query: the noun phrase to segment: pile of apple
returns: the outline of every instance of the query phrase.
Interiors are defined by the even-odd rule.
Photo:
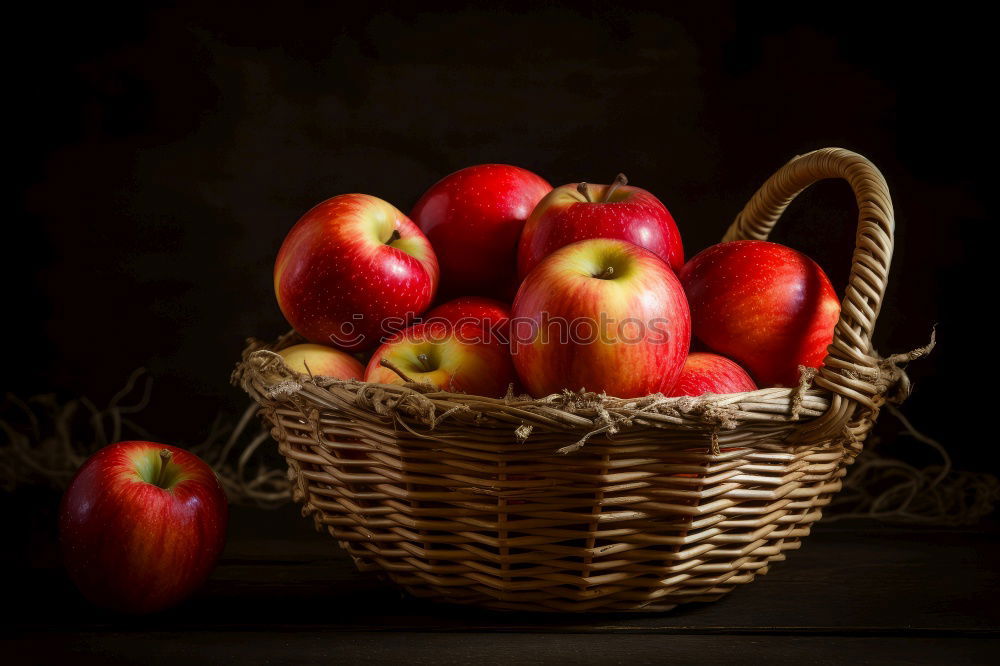
[[[298,372],[379,383],[424,382],[448,391],[502,397],[511,384],[537,398],[565,390],[588,390],[624,398],[660,393],[671,396],[740,392],[799,383],[799,366],[819,367],[832,338],[841,307],[829,279],[814,261],[789,247],[765,241],[733,241],[709,247],[685,263],[680,231],[666,206],[650,192],[629,185],[622,174],[610,185],[571,184],[555,188],[531,171],[509,165],[489,164],[464,168],[433,185],[416,203],[409,217],[384,200],[364,194],[341,194],[317,205],[303,216],[284,239],[273,273],[278,305],[293,328],[310,342],[281,351],[287,365]]]

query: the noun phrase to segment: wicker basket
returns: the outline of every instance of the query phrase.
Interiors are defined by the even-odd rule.
[[[871,336],[885,288],[893,246],[893,212],[885,180],[868,160],[844,149],[823,149],[792,159],[763,185],[726,233],[723,240],[764,239],[790,201],[808,185],[825,178],[845,178],[853,188],[860,211],[853,264],[833,342],[823,368],[796,388],[774,388],[739,394],[667,399],[659,395],[627,400],[592,394],[496,399],[431,390],[417,385],[389,386],[298,375],[287,369],[273,350],[298,341],[291,333],[270,347],[252,340],[233,376],[258,403],[289,466],[295,500],[352,555],[359,569],[379,571],[414,596],[501,609],[540,611],[665,611],[680,603],[712,601],[761,574],[799,545],[840,485],[886,399],[906,397],[908,382],[896,363],[915,356],[882,358],[872,349]]]

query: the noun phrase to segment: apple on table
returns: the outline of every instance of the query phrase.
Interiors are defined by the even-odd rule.
[[[70,577],[87,599],[99,606],[130,613],[149,613],[173,606],[194,592],[207,579],[224,545],[228,511],[225,493],[212,469],[192,453],[173,446],[145,441],[123,441],[102,448],[81,466],[64,495],[60,507],[59,533],[65,564]]]
[[[518,247],[518,273],[522,279],[545,257],[561,247],[577,241],[594,238],[604,238],[625,240],[648,250],[660,257],[676,271],[683,267],[684,257],[681,236],[672,215],[659,199],[644,189],[627,185],[627,179],[620,173],[611,185],[594,185],[586,183],[564,185],[554,189],[539,202],[525,224]]]

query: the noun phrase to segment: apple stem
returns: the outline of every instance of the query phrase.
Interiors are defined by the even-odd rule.
[[[166,488],[167,474],[167,469],[172,458],[172,452],[166,449],[161,449],[159,453],[161,464],[158,473],[155,485],[164,489]]]
[[[626,177],[623,173],[619,173],[613,182],[606,191],[603,199],[603,203],[609,202],[611,197],[620,186],[627,185],[628,181]]]
[[[613,278],[614,270],[613,266],[607,266],[603,272],[595,276],[593,276],[597,278],[606,280]]]
[[[589,203],[594,203],[590,193],[588,185],[586,182],[580,182],[577,187],[577,191],[582,194]]]
[[[384,358],[379,361],[380,366],[387,368],[396,374],[406,382],[409,383],[417,383],[400,369],[400,368],[391,362]]]
[[[385,245],[390,245],[397,240],[401,238],[400,230],[394,229],[391,234],[387,241],[385,241]]]
[[[432,371],[428,354],[421,353],[417,357],[426,373]]]

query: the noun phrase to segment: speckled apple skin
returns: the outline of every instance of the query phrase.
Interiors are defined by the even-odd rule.
[[[689,310],[681,284],[671,268],[653,253],[625,241],[608,239],[589,239],[560,248],[543,260],[522,283],[512,307],[512,346],[515,368],[527,391],[533,396],[541,397],[567,389],[595,391],[622,398],[638,397],[667,390],[674,385],[689,350],[691,330]],[[600,322],[602,311],[612,323],[634,318],[647,327],[648,334],[633,342],[596,340],[589,343],[581,339],[562,341],[554,333],[548,340],[528,334],[532,325],[538,331],[544,327],[543,313],[570,323],[578,319]],[[614,279],[595,278],[608,263],[620,266]]]
[[[430,310],[421,318],[425,321],[439,319],[455,324],[473,321],[478,324],[487,327],[505,340],[509,342],[509,324],[511,316],[509,305],[500,301],[488,298],[471,296],[458,298],[440,305]]]
[[[526,222],[518,247],[518,272],[522,279],[545,257],[561,247],[577,241],[593,238],[607,238],[624,240],[649,250],[665,261],[676,271],[684,265],[684,254],[680,233],[670,212],[654,195],[638,187],[624,186],[617,188],[608,203],[590,203],[577,189],[577,183],[556,188],[539,203]],[[593,201],[603,201],[608,185],[588,185]]]
[[[688,355],[681,373],[673,387],[666,395],[673,397],[682,396],[700,396],[707,393],[722,394],[737,393],[758,390],[755,382],[743,368],[733,361],[721,355],[702,352],[696,352]]]
[[[346,352],[326,346],[310,343],[291,346],[283,349],[278,352],[285,362],[286,366],[298,373],[342,379],[347,380],[351,379],[362,380],[364,372],[364,368],[358,360]]]
[[[344,194],[324,201],[306,213],[287,235],[277,257],[274,273],[274,285],[279,307],[290,324],[311,342],[354,350],[370,349],[378,345],[384,336],[383,321],[388,318],[404,318],[421,314],[432,302],[439,280],[438,262],[430,243],[413,222],[391,204],[372,196],[363,194]],[[395,229],[401,237],[390,245],[385,244]]]
[[[441,289],[443,297],[450,298],[465,295],[489,296],[510,301],[517,288],[516,263],[517,244],[526,220],[535,206],[553,188],[546,180],[526,169],[505,164],[485,164],[465,168],[447,176],[431,187],[412,208],[411,217],[427,236],[438,253],[441,270]]]
[[[446,391],[493,397],[503,397],[516,378],[508,346],[494,338],[489,340],[483,336],[482,328],[471,323],[454,326],[444,322],[419,323],[396,334],[375,351],[365,371],[365,381],[386,384],[405,384],[404,380],[392,370],[381,365],[382,358],[391,362],[416,382],[427,382]],[[421,368],[420,354],[427,354],[433,362],[433,370],[427,371]]]
[[[744,240],[719,244],[706,249],[688,261],[679,274],[690,302],[694,335],[711,350],[734,359],[750,371],[759,386],[796,386],[799,380],[798,366],[819,367],[826,355],[840,312],[840,303],[828,278],[819,266],[806,255],[782,245],[766,241]]]

